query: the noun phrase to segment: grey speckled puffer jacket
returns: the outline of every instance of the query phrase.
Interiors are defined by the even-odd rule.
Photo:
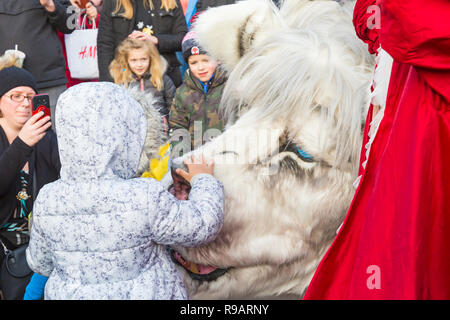
[[[146,120],[141,106],[120,87],[111,83],[82,83],[69,89],[58,99],[56,121],[61,162],[61,179],[46,185],[41,189],[33,209],[33,223],[30,243],[26,253],[29,265],[35,272],[49,277],[45,290],[45,299],[188,299],[186,289],[164,245],[197,246],[212,240],[219,231],[223,223],[224,193],[222,184],[212,176],[205,174],[195,176],[191,181],[192,187],[188,201],[179,201],[164,189],[157,180],[134,177],[146,134]]]

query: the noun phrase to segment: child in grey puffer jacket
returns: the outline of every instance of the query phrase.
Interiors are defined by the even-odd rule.
[[[49,277],[45,290],[45,299],[188,299],[186,289],[164,245],[196,246],[212,241],[222,227],[224,207],[224,193],[222,184],[212,176],[212,165],[188,166],[191,175],[199,172],[190,181],[192,187],[188,201],[178,201],[157,180],[134,177],[146,135],[147,123],[141,106],[120,87],[113,83],[95,83],[85,83],[69,88],[58,100],[56,119],[58,129],[58,142],[62,167],[60,179],[43,187],[38,196],[33,209],[33,224],[30,243],[27,252],[27,262],[35,272]]]

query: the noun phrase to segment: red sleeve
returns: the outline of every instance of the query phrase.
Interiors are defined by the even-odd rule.
[[[382,47],[397,61],[418,67],[435,70],[450,71],[450,0],[382,0],[381,5],[381,24],[380,37]]]
[[[379,10],[373,10],[379,0],[357,0],[354,8],[353,15],[353,22],[357,36],[368,45],[368,49],[371,54],[375,54],[380,46],[379,41],[379,31],[376,25],[376,15]]]

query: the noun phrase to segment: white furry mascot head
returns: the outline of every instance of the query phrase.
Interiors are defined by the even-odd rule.
[[[285,0],[279,9],[268,0],[247,0],[231,5],[209,9],[200,15],[194,26],[201,45],[213,56],[222,61],[229,74],[221,105],[222,111],[228,120],[226,132],[195,152],[202,152],[215,159],[215,174],[225,187],[225,223],[216,240],[200,248],[175,248],[183,260],[197,263],[200,272],[186,271],[184,276],[192,298],[298,298],[303,295],[320,260],[332,242],[349,206],[354,191],[352,185],[356,176],[361,146],[363,123],[367,110],[373,59],[369,57],[363,43],[355,35],[351,16],[352,4],[340,4],[334,1]],[[176,159],[175,165],[180,164],[183,159]]]

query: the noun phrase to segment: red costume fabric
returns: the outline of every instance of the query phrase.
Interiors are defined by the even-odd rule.
[[[356,33],[361,40],[368,44],[368,49],[371,54],[376,53],[380,45],[379,40],[379,35],[378,28],[374,28],[376,24],[381,22],[379,16],[377,16],[379,13],[379,6],[377,6],[381,0],[358,0],[355,5],[353,15],[353,22],[355,29]]]
[[[384,116],[372,145],[366,169],[362,171],[362,177],[344,222],[334,242],[320,263],[305,295],[305,299],[450,299],[450,37],[450,0],[381,0],[380,44],[394,59]]]

